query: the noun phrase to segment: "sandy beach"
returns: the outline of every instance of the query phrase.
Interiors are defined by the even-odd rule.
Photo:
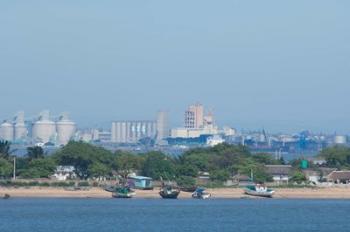
[[[61,188],[43,187],[21,188],[8,188],[0,187],[0,197],[7,193],[12,197],[34,197],[43,198],[47,197],[58,198],[111,198],[111,193],[107,192],[100,188],[92,188],[88,190],[71,191]],[[288,188],[274,189],[277,191],[273,198],[279,198],[292,199],[296,198],[305,199],[350,199],[350,188],[340,187],[331,187],[327,188]],[[207,189],[207,191],[211,193],[213,198],[229,198],[236,199],[246,197],[242,189],[238,188],[219,188],[215,189]],[[159,198],[158,189],[152,190],[136,190],[136,198]],[[191,193],[181,192],[179,198],[191,198]]]

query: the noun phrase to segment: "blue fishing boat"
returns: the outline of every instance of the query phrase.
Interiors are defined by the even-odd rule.
[[[192,194],[192,198],[197,199],[207,199],[211,197],[211,194],[206,192],[204,188],[202,188],[198,187]]]

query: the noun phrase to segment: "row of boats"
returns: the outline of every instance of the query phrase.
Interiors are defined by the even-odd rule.
[[[244,190],[245,194],[258,197],[267,197],[271,198],[275,192],[274,190],[270,189],[263,185],[257,184],[258,185],[246,186]],[[112,197],[117,198],[133,198],[136,194],[134,190],[128,186],[118,186],[114,188],[109,188],[105,190],[112,192]],[[161,190],[160,188],[159,194],[162,198],[167,199],[177,199],[181,191],[178,187],[171,185],[162,185]],[[195,191],[192,194],[192,198],[197,199],[207,199],[211,197],[211,194],[206,191],[205,188],[197,187]]]

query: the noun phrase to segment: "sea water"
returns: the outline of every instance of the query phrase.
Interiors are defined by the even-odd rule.
[[[36,231],[69,232],[82,231],[86,232],[143,231],[214,231],[257,232],[261,231],[268,232],[295,232],[299,231],[332,232],[350,231],[350,200],[303,200],[269,199],[244,199],[228,200],[220,199],[198,200],[132,199],[48,199],[14,198],[6,200],[0,200],[0,232],[21,232]]]

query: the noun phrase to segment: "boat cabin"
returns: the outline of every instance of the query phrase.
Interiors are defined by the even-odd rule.
[[[148,177],[140,176],[129,176],[128,179],[128,183],[130,187],[137,189],[148,190],[153,189],[153,182],[152,178]]]

